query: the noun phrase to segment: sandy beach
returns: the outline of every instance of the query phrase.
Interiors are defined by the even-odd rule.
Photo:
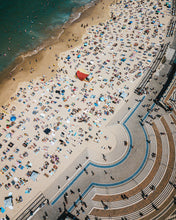
[[[80,18],[73,23],[70,27],[64,30],[64,34],[55,42],[37,55],[25,59],[24,63],[18,66],[11,78],[0,83],[0,132],[1,177],[0,181],[1,199],[0,197],[1,219],[6,214],[13,219],[23,207],[27,205],[31,199],[44,190],[62,173],[66,174],[68,166],[85,150],[89,159],[102,163],[106,163],[105,157],[113,152],[117,152],[120,159],[128,148],[123,143],[128,140],[125,135],[117,140],[114,134],[106,126],[123,104],[128,102],[133,91],[150,66],[160,47],[164,42],[170,17],[170,11],[161,0],[158,5],[148,1],[133,1],[117,4],[113,1],[102,0],[93,7],[85,11]],[[79,69],[83,69],[90,75],[88,80],[81,81],[76,75]],[[13,195],[13,206],[4,206],[4,198]],[[22,196],[22,201],[18,199]]]
[[[29,53],[30,54],[34,54],[33,56],[28,56],[28,54],[24,55],[18,57],[16,62],[22,62],[19,65],[13,64],[13,66],[6,70],[2,74],[0,81],[0,106],[6,103],[15,92],[17,89],[18,85],[22,82],[31,80],[41,76],[44,74],[49,78],[50,78],[56,74],[56,69],[53,65],[54,72],[52,72],[48,68],[49,65],[54,64],[57,66],[56,54],[58,55],[62,52],[68,50],[71,46],[74,47],[80,45],[82,41],[82,37],[86,30],[86,25],[98,24],[100,21],[104,21],[108,18],[109,14],[108,7],[113,1],[112,0],[106,1],[103,0],[93,6],[84,11],[85,8],[86,9],[86,6],[80,10],[84,12],[81,15],[75,22],[66,24],[63,28],[63,30],[56,31],[55,35],[57,36],[55,40],[50,39],[44,42],[44,49],[40,51],[37,55],[35,50]],[[63,34],[60,36],[61,32]],[[15,78],[15,81],[12,79]]]

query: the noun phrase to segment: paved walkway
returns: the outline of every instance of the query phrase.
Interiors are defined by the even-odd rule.
[[[155,133],[157,144],[157,157],[154,165],[149,175],[138,185],[134,188],[129,191],[125,192],[125,194],[129,197],[133,196],[138,193],[142,191],[140,190],[143,189],[150,184],[150,183],[156,174],[159,168],[161,162],[162,152],[162,146],[161,137],[157,127],[156,126],[154,122],[152,127]],[[114,195],[95,195],[93,199],[95,201],[101,201],[101,200],[105,202],[112,202],[120,200],[122,200],[121,194],[116,194]]]
[[[172,134],[168,125],[165,119],[163,117],[161,120],[164,126],[168,136],[169,144],[170,148],[169,159],[167,170],[164,176],[159,185],[153,193],[148,196],[148,198],[128,207],[120,209],[106,210],[98,209],[94,208],[91,212],[90,214],[94,216],[107,217],[123,216],[141,209],[149,204],[157,198],[164,189],[166,186],[171,176],[174,165],[175,157],[175,148]],[[152,218],[148,216],[147,219],[151,219]],[[155,216],[156,215],[156,211],[155,214],[150,214]]]

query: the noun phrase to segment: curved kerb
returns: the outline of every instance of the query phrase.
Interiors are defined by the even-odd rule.
[[[108,187],[117,186],[126,182],[127,182],[132,179],[140,172],[144,165],[147,159],[148,154],[149,150],[149,146],[147,140],[148,140],[147,135],[147,134],[144,127],[140,124],[144,133],[146,141],[146,150],[145,154],[144,159],[142,162],[142,163],[136,172],[134,173],[129,177],[121,181],[115,183],[105,184],[98,183],[92,182],[87,188],[81,195],[82,197],[94,186],[104,187]],[[103,169],[107,168],[111,168],[117,166],[125,161],[128,157],[131,151],[132,143],[132,137],[130,131],[127,126],[126,124],[127,122],[137,109],[145,98],[145,96],[143,96],[143,97],[127,118],[123,123],[123,125],[127,131],[129,135],[130,141],[130,145],[129,149],[126,154],[121,160],[114,164],[108,165],[101,165],[90,162],[85,166],[86,170],[89,166],[93,166],[99,168],[103,168]],[[74,183],[84,172],[84,170],[81,170],[77,175],[67,186],[51,203],[51,205],[54,205],[64,194]],[[74,205],[73,205],[68,209],[69,213],[74,207]],[[75,201],[76,205],[80,200],[79,198]]]

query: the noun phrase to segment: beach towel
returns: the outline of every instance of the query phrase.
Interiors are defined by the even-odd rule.
[[[2,207],[0,207],[1,214],[2,213],[6,212],[4,211],[6,210]]]

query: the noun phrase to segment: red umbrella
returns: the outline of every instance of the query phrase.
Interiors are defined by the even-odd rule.
[[[86,79],[86,77],[90,76],[88,75],[90,74],[85,71],[86,70],[81,69],[79,70],[78,70],[76,74],[78,78],[82,81],[85,79]]]

